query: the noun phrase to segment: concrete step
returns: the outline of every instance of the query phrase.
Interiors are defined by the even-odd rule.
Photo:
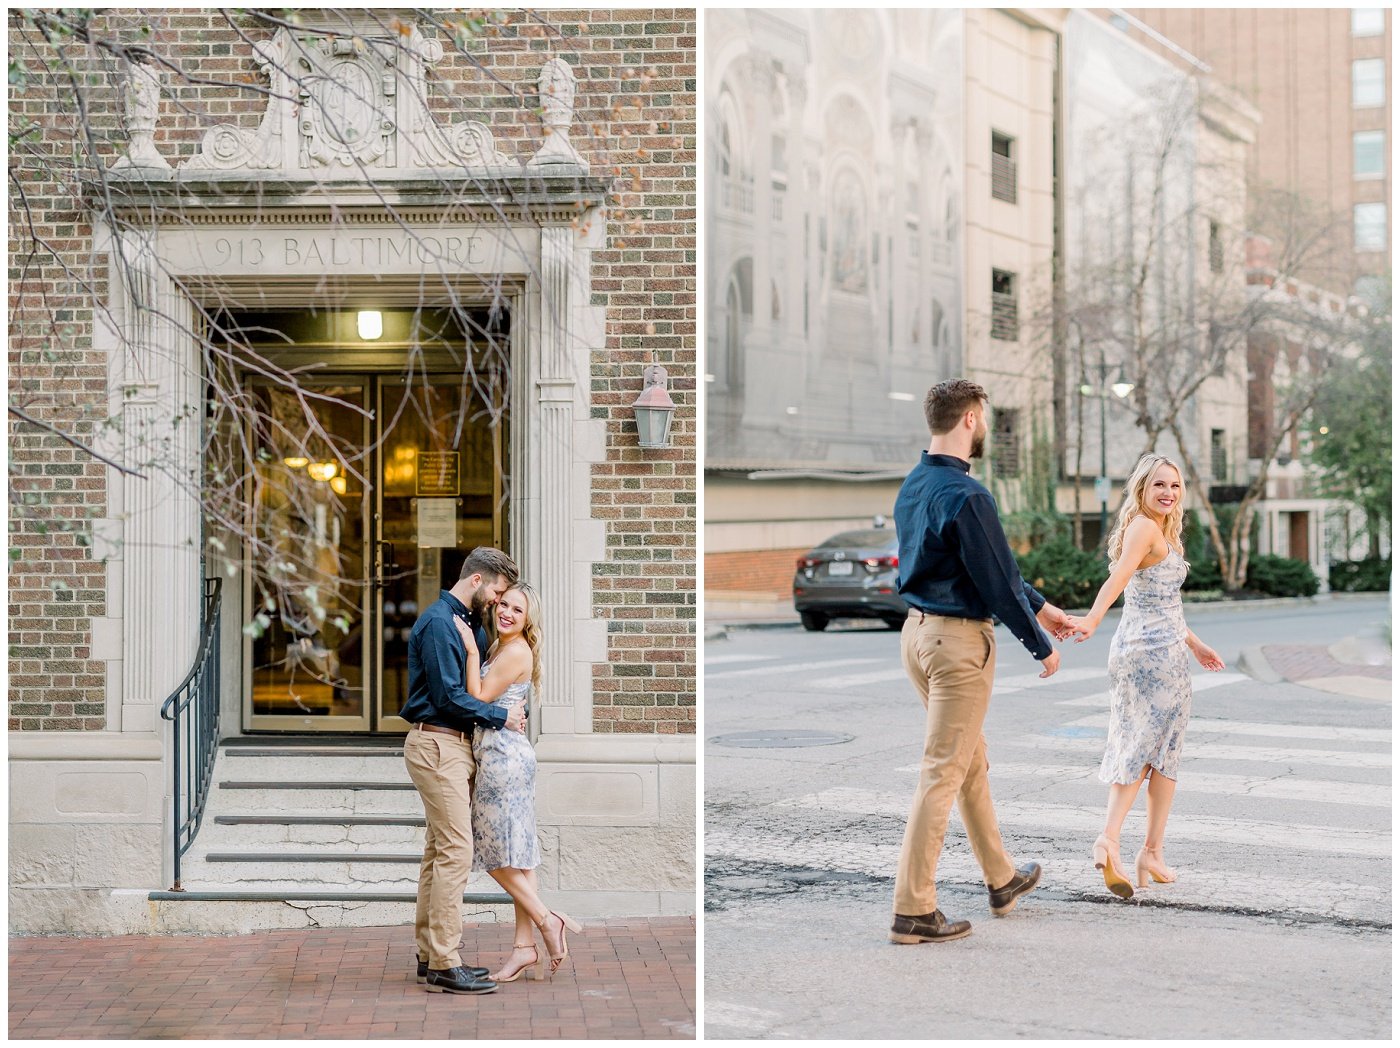
[[[280,752],[264,749],[240,749],[220,755],[215,769],[219,777],[244,781],[285,779],[293,767],[297,779],[331,781],[337,780],[411,782],[400,750],[367,752],[318,750],[299,753]]]
[[[216,769],[216,781],[207,812],[213,815],[262,812],[312,815],[334,813],[345,815],[423,815],[422,801],[410,782],[255,782],[220,779]]]
[[[140,929],[161,934],[246,934],[272,929],[409,926],[409,940],[416,909],[416,895],[403,891],[381,892],[260,892],[241,887],[201,891],[143,893]],[[473,891],[464,896],[463,920],[472,923],[510,923],[513,919],[513,908],[507,901],[489,902],[484,898],[506,898]],[[411,958],[405,957],[405,973],[411,970]]]
[[[336,847],[346,851],[421,851],[425,832],[421,811],[417,816],[380,816],[338,817],[332,814],[271,816],[248,814],[215,815],[212,827],[206,822],[191,851],[270,851],[321,846]]]

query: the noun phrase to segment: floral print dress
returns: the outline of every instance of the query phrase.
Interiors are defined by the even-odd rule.
[[[1111,642],[1108,666],[1111,694],[1107,745],[1098,776],[1103,783],[1134,784],[1147,765],[1169,778],[1176,780],[1193,696],[1186,628],[1180,592],[1189,567],[1181,554],[1172,549],[1164,560],[1135,572],[1126,586],[1123,614]]]
[[[529,869],[537,867],[541,862],[535,815],[535,788],[536,756],[527,735],[513,730],[479,728],[472,739],[476,770],[472,809],[474,869],[491,870],[504,868]],[[494,703],[507,708],[526,705],[532,685],[527,681],[511,685]],[[483,680],[489,672],[489,662],[482,665]]]

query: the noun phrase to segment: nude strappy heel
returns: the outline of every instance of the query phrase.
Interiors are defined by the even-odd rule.
[[[1137,853],[1135,861],[1137,885],[1142,888],[1148,886],[1149,875],[1153,882],[1164,884],[1177,881],[1177,872],[1166,865],[1161,848],[1148,850],[1145,846]]]
[[[1118,857],[1119,843],[1101,834],[1096,840],[1093,847],[1093,857],[1095,868],[1101,871],[1107,888],[1114,895],[1123,899],[1131,899],[1134,893],[1132,885],[1120,869]]]

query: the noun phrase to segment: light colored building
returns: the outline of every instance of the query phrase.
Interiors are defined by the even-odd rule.
[[[1150,447],[1181,461],[1182,447],[1169,424],[1174,415],[1187,451],[1211,486],[1241,485],[1247,481],[1245,355],[1239,318],[1246,302],[1245,243],[1247,229],[1246,154],[1258,117],[1242,99],[1208,80],[1192,77],[1091,14],[1074,10],[1067,20],[1065,39],[1065,284],[1063,289],[1065,429],[1064,475],[1070,482],[1059,490],[1060,509],[1082,516],[1086,546],[1099,542],[1104,496],[1086,486],[1106,468],[1110,524],[1132,465]],[[1234,338],[1217,356],[1213,338]],[[1086,477],[1075,506],[1075,476]]]
[[[64,13],[14,14],[10,44],[30,72],[11,86],[10,108],[34,130],[10,161],[28,196],[10,196],[10,258],[31,260],[11,286],[11,401],[37,421],[10,423],[11,476],[24,508],[12,516],[10,731],[10,929],[17,932],[215,930],[411,921],[424,820],[399,754],[407,630],[477,543],[505,547],[542,596],[544,686],[532,715],[544,894],[581,915],[692,913],[695,899],[695,485],[693,249],[694,11],[575,11],[471,25],[457,15],[325,10],[282,21],[255,13],[113,11],[79,15],[92,38],[131,41],[198,77],[188,83],[93,49],[69,56],[84,94],[81,110],[44,35]],[[665,446],[641,448],[632,407],[651,363],[667,367],[677,415]],[[488,879],[473,877],[477,918],[510,917]],[[624,135],[629,156],[627,213],[611,172]],[[161,715],[168,698],[192,700],[176,732]],[[646,69],[630,65],[635,48],[656,57]]]
[[[996,407],[998,468],[1012,502],[1019,498],[1018,462],[1038,418],[1048,432],[1051,357],[1034,337],[1034,317],[1005,312],[1053,273],[1055,201],[1052,165],[1057,15],[994,11],[715,11],[707,15],[707,318],[706,587],[711,594],[780,593],[791,583],[793,557],[833,533],[890,512],[899,483],[927,440],[922,395],[937,381],[965,374],[985,383]]]

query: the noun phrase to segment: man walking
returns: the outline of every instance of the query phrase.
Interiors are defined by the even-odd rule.
[[[488,650],[483,621],[489,609],[518,579],[518,569],[508,556],[494,547],[477,547],[467,556],[458,581],[421,614],[410,633],[408,659],[408,697],[399,714],[413,725],[404,742],[404,762],[425,806],[426,834],[418,888],[415,928],[418,952],[418,977],[430,992],[492,993],[497,985],[485,977],[490,969],[463,966],[459,951],[462,926],[460,903],[472,867],[473,849],[470,789],[475,770],[471,736],[477,725],[524,731],[523,706],[508,709],[480,701],[465,691],[465,649],[452,620],[462,617],[477,634],[478,651]]]
[[[903,483],[894,507],[899,546],[900,592],[911,608],[901,636],[902,661],[926,708],[926,733],[923,760],[897,868],[891,941],[900,944],[946,941],[970,934],[970,921],[949,921],[937,907],[935,873],[955,797],[971,845],[988,887],[992,914],[1003,915],[1037,884],[1042,870],[1035,862],[1017,869],[1003,846],[989,789],[986,750],[982,729],[992,690],[996,647],[990,615],[994,614],[1045,668],[1040,677],[1049,677],[1058,669],[1059,655],[1039,626],[1045,626],[1062,639],[1071,627],[1067,617],[1022,580],[998,519],[996,504],[986,488],[970,476],[970,460],[982,456],[987,430],[985,390],[966,379],[953,379],[930,388],[925,401],[926,418],[932,437],[927,451]]]

